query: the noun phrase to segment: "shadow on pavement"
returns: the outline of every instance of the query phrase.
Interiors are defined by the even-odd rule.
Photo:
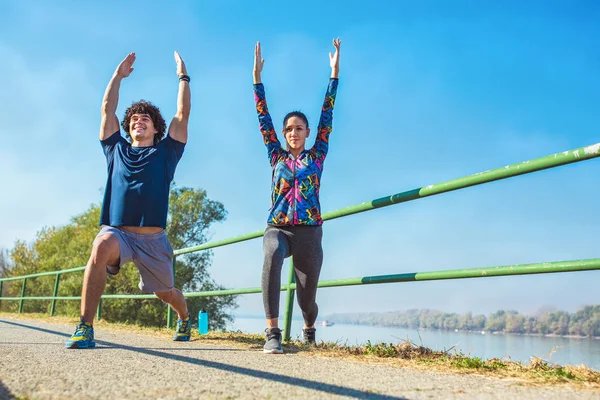
[[[1,380],[0,383],[0,399],[11,399],[9,400],[16,399],[16,398],[2,382]]]
[[[301,387],[331,394],[341,395],[349,397],[361,399],[394,400],[408,400],[404,398],[379,394],[371,392],[301,378],[297,378],[279,374],[243,367],[178,355],[170,354],[151,349],[128,346],[104,341],[97,341],[97,343],[102,345],[149,355],[156,357],[165,358],[191,364],[249,376]],[[0,320],[1,323],[17,326],[50,334],[62,336],[66,338],[70,337],[70,334],[4,320]],[[83,350],[65,350],[66,351],[94,351],[97,349]],[[175,349],[164,349],[170,351]]]

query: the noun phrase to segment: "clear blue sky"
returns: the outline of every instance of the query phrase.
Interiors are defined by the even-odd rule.
[[[97,138],[101,97],[112,72],[129,51],[137,52],[135,71],[122,85],[118,115],[133,101],[142,98],[155,102],[169,120],[174,113],[177,87],[173,49],[181,52],[192,78],[192,112],[189,142],[175,177],[177,184],[206,189],[211,198],[223,202],[229,213],[227,221],[212,228],[214,240],[264,228],[270,203],[270,169],[259,132],[253,101],[251,73],[254,42],[261,40],[265,62],[263,76],[270,108],[279,131],[284,113],[301,108],[316,125],[330,70],[328,58],[332,37],[342,37],[340,81],[329,154],[322,179],[321,204],[326,211],[493,168],[599,142],[600,70],[600,4],[593,1],[494,2],[490,1],[312,1],[297,3],[232,1],[126,2],[108,1],[88,3],[7,0],[0,3],[0,188],[0,247],[11,248],[16,239],[31,241],[43,226],[62,225],[100,199],[106,177],[105,161]],[[591,161],[377,210],[324,224],[325,261],[322,274],[323,279],[599,257],[600,251],[598,208],[600,160]],[[583,304],[600,303],[599,272],[329,289],[318,292],[321,313],[427,308],[449,311],[487,312],[502,308],[531,312],[547,304],[572,311]],[[262,242],[256,240],[216,250],[210,272],[217,282],[228,287],[259,286],[262,261]],[[241,297],[241,313],[262,314],[260,295]]]

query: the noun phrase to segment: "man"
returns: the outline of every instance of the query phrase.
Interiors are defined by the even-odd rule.
[[[190,113],[190,80],[184,63],[179,54],[174,52],[179,83],[176,115],[171,122],[165,138],[166,124],[157,107],[143,100],[132,104],[126,111],[122,125],[129,142],[121,136],[116,112],[121,81],[131,74],[136,57],[135,53],[131,53],[119,64],[106,89],[101,110],[100,140],[108,164],[108,176],[102,208],[100,224],[102,228],[93,243],[93,248],[84,274],[81,307],[81,321],[72,337],[66,341],[66,348],[86,348],[95,347],[93,326],[93,320],[106,283],[106,274],[116,275],[123,264],[132,261],[140,272],[139,288],[144,292],[153,293],[160,299],[171,306],[179,315],[174,341],[188,341],[190,337],[191,321],[184,296],[174,285],[172,265],[173,250],[165,233],[168,208],[169,189],[177,164],[183,153],[188,134],[188,121]]]

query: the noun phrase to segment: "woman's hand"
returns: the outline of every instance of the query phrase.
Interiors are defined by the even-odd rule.
[[[339,62],[340,52],[341,40],[338,38],[333,40],[333,44],[335,48],[336,49],[334,54],[329,53],[330,61],[330,65],[332,69],[332,73],[331,78],[338,78],[339,70]]]
[[[262,59],[261,52],[261,47],[260,42],[257,42],[255,48],[255,54],[254,61],[253,74],[254,84],[258,84],[261,83],[261,74],[263,67],[264,63],[264,59]]]

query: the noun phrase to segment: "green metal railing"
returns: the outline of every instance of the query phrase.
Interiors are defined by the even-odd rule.
[[[591,145],[475,174],[395,194],[323,214],[323,220],[329,220],[396,204],[499,180],[595,158],[600,156],[600,143]],[[384,275],[320,281],[318,287],[330,287],[401,282],[494,277],[501,276],[600,270],[600,259],[580,260],[479,268]],[[60,274],[83,271],[85,267],[68,269],[0,279],[0,301],[19,301],[19,313],[22,313],[24,300],[51,300],[50,314],[54,316],[56,300],[80,300],[81,296],[57,296]],[[174,250],[173,269],[175,269],[177,256],[254,239],[262,236],[265,230],[259,230],[242,235],[193,247]],[[26,296],[26,279],[56,274],[53,296]],[[293,265],[291,261],[288,282],[279,289],[286,292],[286,306],[284,320],[284,339],[289,341],[296,284],[294,280]],[[192,293],[184,293],[184,297],[204,297],[230,295],[260,293],[261,287],[233,289]],[[4,281],[23,280],[20,297],[2,297],[2,285]],[[103,299],[155,298],[155,295],[102,295]],[[167,313],[167,326],[171,328],[173,319],[170,306]],[[98,308],[97,317],[101,317],[102,301]]]

